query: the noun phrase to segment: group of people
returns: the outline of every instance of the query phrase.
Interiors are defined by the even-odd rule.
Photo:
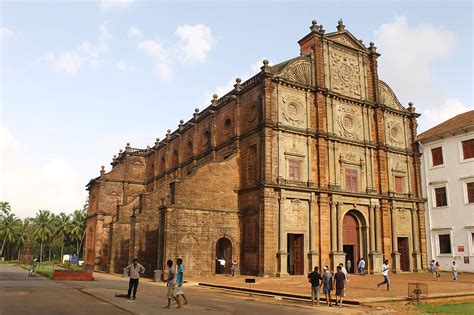
[[[364,259],[365,258],[360,258],[357,262],[356,266],[358,270],[359,275],[364,276],[365,276],[365,269],[366,263]],[[346,263],[347,271],[349,273],[351,273],[352,269],[352,262],[349,258]]]
[[[222,257],[216,257],[216,263],[217,261],[216,268],[216,273],[219,274],[224,274],[225,272],[225,268],[226,262],[224,258]],[[233,260],[231,267],[231,276],[234,277],[238,265],[237,260]]]
[[[429,264],[429,269],[433,277],[438,281],[441,276],[441,268],[440,263],[434,260],[431,260]],[[453,280],[457,282],[459,278],[458,270],[457,269],[457,265],[455,261],[453,261],[451,267],[451,271],[453,274]]]
[[[345,268],[342,262],[337,267],[334,276],[330,271],[328,265],[324,266],[322,276],[319,272],[319,267],[315,266],[313,271],[308,276],[308,282],[311,283],[311,294],[312,306],[316,303],[319,307],[320,303],[320,291],[322,290],[325,296],[327,305],[331,307],[332,306],[331,291],[335,288],[336,299],[335,304],[337,306],[342,307],[343,298],[346,294],[348,281],[348,272],[350,272],[350,264]],[[376,285],[379,287],[386,283],[388,291],[390,287],[389,272],[389,267],[388,260],[385,260],[382,266],[382,274],[384,281]],[[358,264],[359,274],[365,275],[365,261],[361,259]],[[361,268],[361,261],[364,261],[362,265],[362,271]]]
[[[167,292],[168,304],[164,307],[169,309],[171,304],[172,298],[177,304],[177,308],[181,308],[183,304],[184,305],[188,304],[187,298],[185,297],[184,292],[183,283],[184,285],[184,271],[183,262],[181,258],[176,259],[176,269],[173,265],[173,261],[168,259],[167,263],[168,271],[168,275],[166,280],[168,289]],[[129,299],[136,299],[136,295],[139,282],[139,277],[145,273],[145,269],[142,265],[138,263],[138,259],[135,258],[132,264],[128,266],[124,269],[130,278],[129,281],[129,287],[127,295]],[[180,296],[184,300],[182,301],[180,300]]]

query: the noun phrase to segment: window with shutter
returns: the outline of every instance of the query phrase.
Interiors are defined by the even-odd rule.
[[[431,149],[432,157],[432,166],[442,165],[443,163],[442,147],[439,147]]]
[[[440,250],[440,254],[449,254],[451,253],[451,249],[450,236],[449,234],[441,234],[443,235],[439,235],[439,242]]]
[[[467,199],[468,203],[474,203],[474,182],[468,182],[470,183],[466,183],[467,195]]]
[[[288,176],[289,180],[298,181],[300,181],[301,162],[302,161],[294,160],[289,160],[288,163],[288,168],[289,172]]]
[[[474,158],[474,139],[468,139],[470,140],[462,141],[463,155],[463,159],[467,159]]]
[[[399,193],[403,193],[403,177],[397,176],[395,176],[395,192]]]
[[[346,189],[347,191],[354,192],[358,192],[358,174],[357,170],[351,169],[346,169],[345,171]]]
[[[446,187],[439,187],[434,189],[435,191],[435,195],[436,207],[440,207],[447,206],[447,200]]]

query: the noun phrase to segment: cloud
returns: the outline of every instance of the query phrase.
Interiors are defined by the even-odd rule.
[[[268,58],[262,58],[250,66],[250,70],[239,75],[237,75],[230,79],[226,83],[222,85],[218,85],[212,92],[206,92],[202,102],[205,104],[209,104],[212,99],[213,94],[217,94],[220,98],[221,97],[230,92],[234,87],[236,83],[235,79],[238,78],[242,79],[241,84],[247,80],[261,71],[260,69],[263,65],[263,60]]]
[[[383,56],[379,59],[379,66],[380,77],[394,87],[399,94],[412,98],[421,97],[436,89],[436,82],[433,77],[433,65],[442,58],[451,54],[455,46],[456,38],[454,33],[430,24],[409,25],[408,20],[406,16],[398,16],[392,22],[381,25],[375,33],[375,42]]]
[[[103,59],[103,55],[108,51],[108,43],[111,37],[108,27],[108,22],[106,21],[99,26],[99,33],[98,40],[94,43],[87,41],[82,42],[76,50],[59,54],[49,53],[46,58],[46,61],[50,62],[56,70],[66,75],[75,75],[84,66],[88,65],[95,69],[105,62]]]
[[[133,26],[129,28],[128,32],[128,36],[130,37],[143,38],[144,35],[142,30],[141,29],[134,26]]]
[[[211,49],[215,41],[212,35],[212,32],[210,28],[202,24],[198,24],[193,26],[188,25],[184,25],[178,26],[175,34],[179,40],[178,44],[179,50],[181,54],[182,59],[186,62],[190,62],[203,63]]]
[[[164,80],[170,80],[172,77],[172,66],[177,63],[185,64],[202,63],[206,61],[208,55],[215,43],[215,39],[213,38],[211,29],[204,25],[198,24],[193,26],[187,25],[182,25],[178,26],[175,32],[176,39],[165,41],[158,39],[143,39],[138,43],[137,48],[145,53],[153,59],[155,72],[159,74],[160,78]],[[129,36],[143,38],[143,33],[139,28],[131,27],[128,32]]]
[[[132,66],[125,62],[126,61],[121,60],[116,63],[116,65],[118,70],[122,72],[130,72],[135,71],[135,67]]]
[[[132,0],[100,0],[100,8],[102,11],[117,10],[122,10],[127,9],[136,1]]]
[[[42,160],[39,158],[29,159],[30,154],[26,151],[27,147],[22,145],[12,134],[10,130],[6,127],[2,127],[1,131],[2,147],[2,160],[0,164],[0,170],[2,175],[0,178],[0,200],[9,202],[12,206],[14,213],[21,217],[33,216],[38,209],[47,209],[56,212],[62,211],[71,212],[75,209],[82,207],[87,194],[84,188],[86,179],[76,172],[76,169],[62,156],[54,156],[50,159]]]
[[[6,27],[2,26],[0,26],[0,40],[6,40],[13,37],[14,36],[14,32],[10,29]]]
[[[447,99],[442,103],[437,105],[431,106],[427,109],[423,110],[421,118],[419,132],[426,130],[451,118],[470,109],[457,99]]]
[[[158,38],[153,40],[143,40],[138,44],[137,48],[145,52],[148,56],[152,57],[154,63],[154,67],[155,71],[159,74],[160,78],[164,80],[170,80],[172,76],[171,71],[171,66],[172,60],[169,53]]]

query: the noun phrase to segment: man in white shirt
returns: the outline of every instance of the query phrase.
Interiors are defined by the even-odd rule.
[[[176,277],[176,271],[173,267],[173,263],[172,259],[167,261],[168,271],[168,277],[166,283],[167,281],[168,292],[167,290],[168,303],[166,307],[163,307],[169,309],[170,307],[172,297],[176,302],[177,304],[177,309],[182,307],[180,302],[176,295],[176,282],[177,284]]]
[[[365,276],[365,262],[364,258],[361,258],[359,262],[358,269],[359,269],[360,275]]]
[[[129,283],[128,296],[129,300],[131,297],[132,289],[133,287],[133,299],[136,299],[136,295],[137,289],[139,282],[139,278],[140,274],[144,274],[145,270],[145,269],[142,265],[138,263],[138,259],[136,257],[133,261],[133,263],[125,268],[125,272],[128,273],[128,274],[130,278]]]
[[[377,287],[380,287],[381,285],[386,284],[387,286],[387,290],[388,292],[390,287],[389,272],[389,267],[388,260],[385,260],[382,266],[382,274],[384,278],[384,281],[378,284],[377,283]]]
[[[457,266],[455,261],[453,261],[451,268],[451,269],[453,273],[453,280],[457,282],[458,280],[458,275]]]

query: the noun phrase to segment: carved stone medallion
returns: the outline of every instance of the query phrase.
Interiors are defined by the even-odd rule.
[[[299,98],[289,95],[282,98],[282,117],[285,122],[293,126],[297,126],[304,123],[303,119],[304,115],[303,111],[303,107],[300,102]]]
[[[359,98],[361,96],[360,73],[358,60],[356,55],[334,47],[330,48],[330,57],[331,75],[332,89],[339,93]]]

